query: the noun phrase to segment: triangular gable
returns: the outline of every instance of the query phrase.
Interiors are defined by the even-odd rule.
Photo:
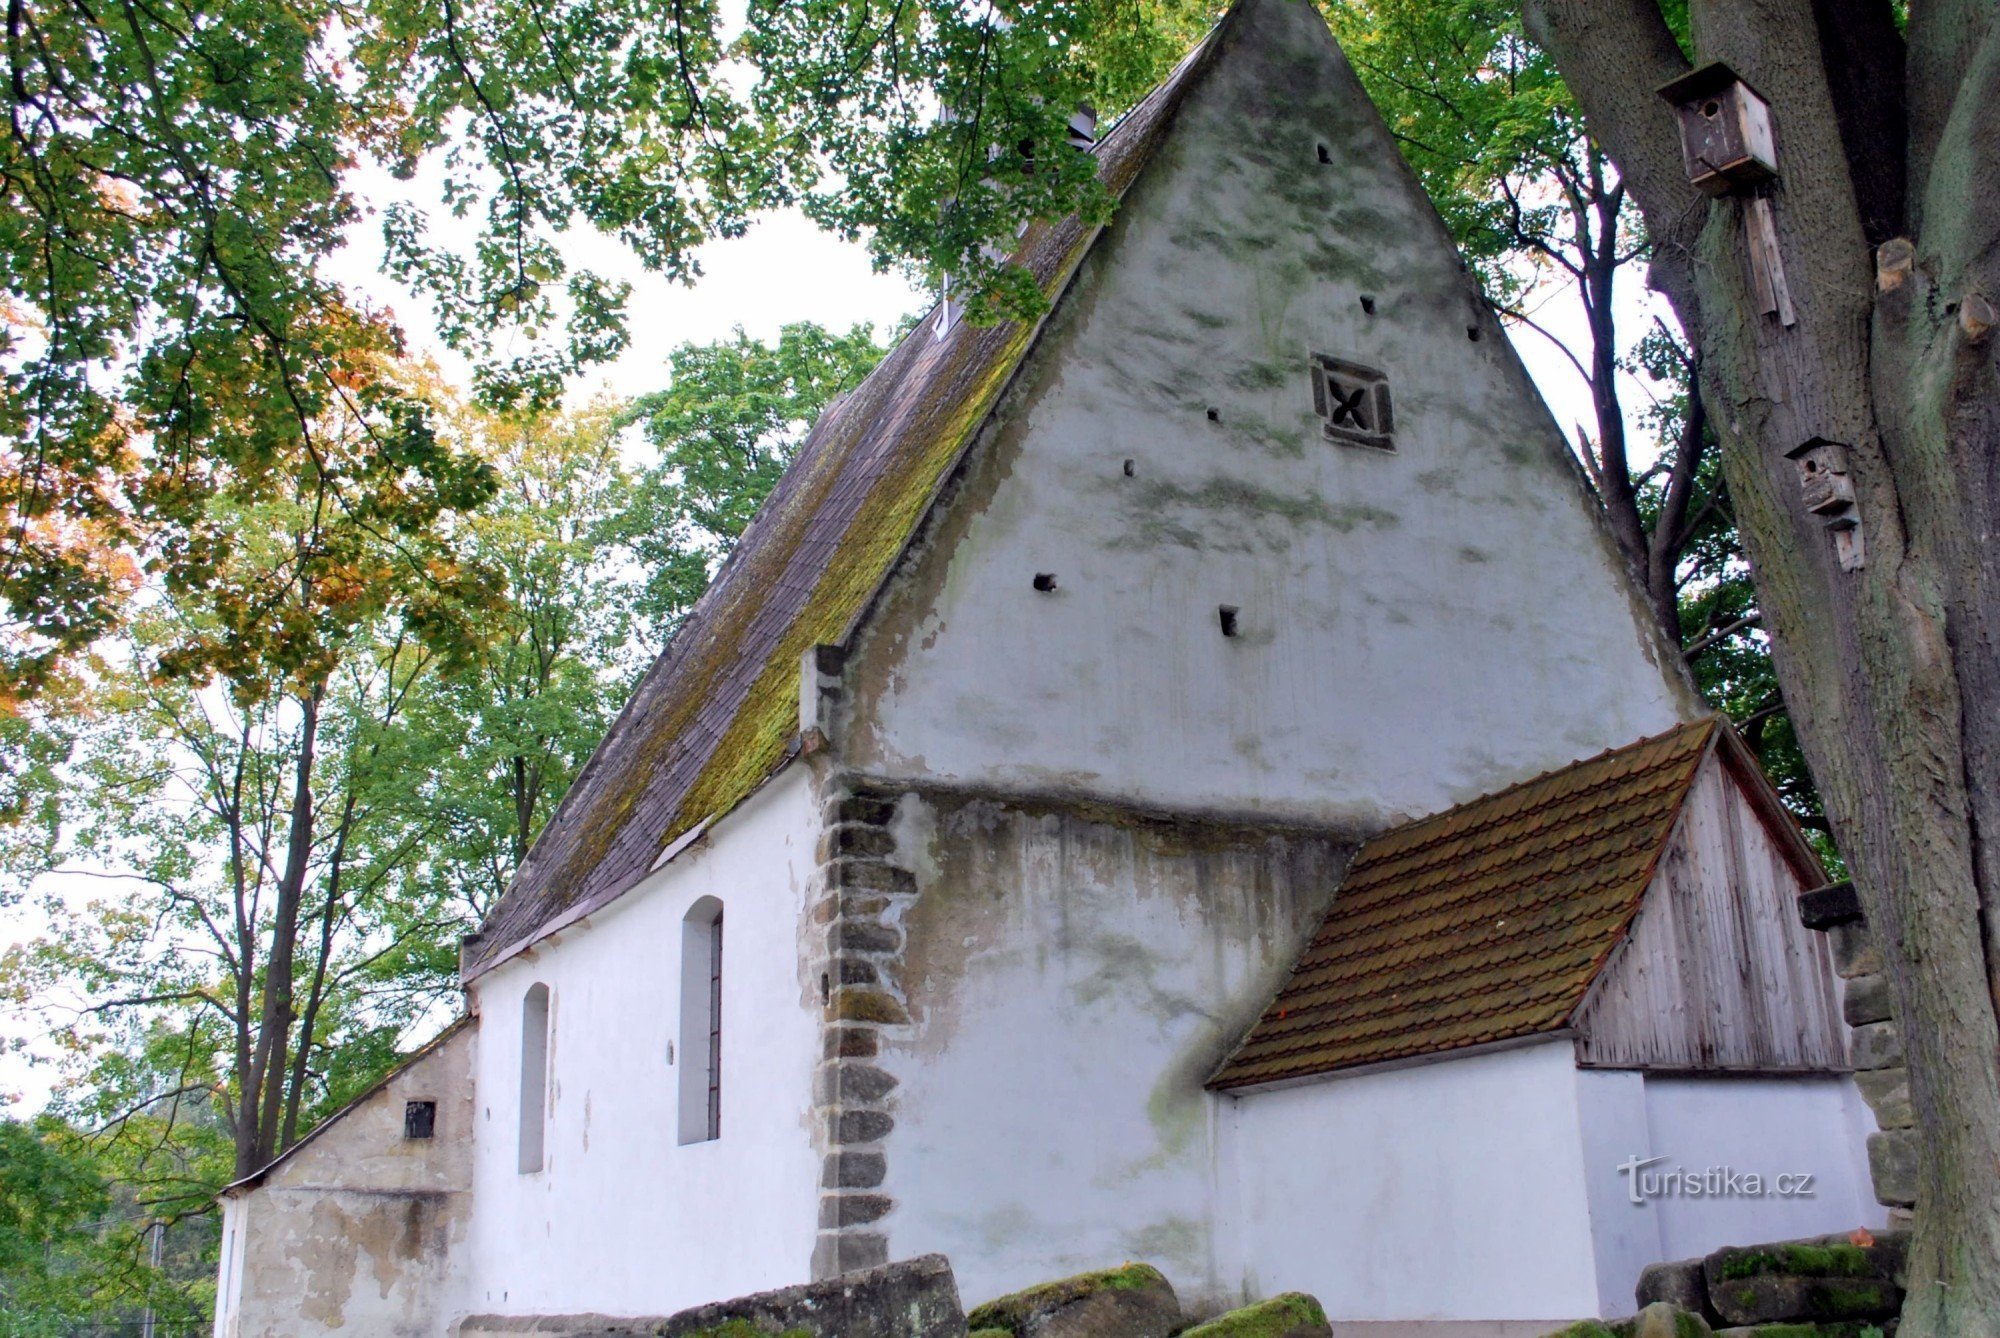
[[[475,1020],[469,1013],[458,1017],[436,1036],[411,1053],[393,1068],[258,1169],[224,1186],[220,1193],[224,1197],[234,1196],[259,1186],[273,1173],[347,1118],[350,1114],[373,1100],[397,1080],[439,1052],[455,1037],[474,1024]]]
[[[1712,717],[1576,763],[1375,837],[1356,856],[1327,915],[1286,984],[1208,1085],[1219,1090],[1251,1088],[1341,1070],[1532,1037],[1564,1028],[1635,917],[1693,780],[1720,728]]]
[[[1824,870],[1753,757],[1731,730],[1724,728],[1690,788],[1639,911],[1570,1020],[1579,1066],[1675,1073],[1827,1073],[1847,1067],[1846,1034],[1828,942],[1802,922],[1797,897],[1825,881]]]
[[[927,318],[854,391],[827,411],[667,650],[646,674],[480,930],[465,941],[463,971],[468,979],[532,941],[557,921],[569,922],[619,896],[645,876],[670,841],[741,803],[789,759],[796,741],[799,668],[810,647],[842,643],[911,539],[936,495],[1017,371],[1041,327],[1014,322],[982,329],[961,322],[941,339]],[[1217,42],[1221,26],[1099,144],[1100,176],[1120,199],[1150,161]],[[1031,226],[1015,256],[1057,301],[1102,228],[1072,219]]]

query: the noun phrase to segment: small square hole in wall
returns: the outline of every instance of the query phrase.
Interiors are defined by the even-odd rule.
[[[1218,608],[1219,625],[1222,635],[1227,638],[1237,637],[1239,630],[1239,609],[1234,606],[1223,605]]]
[[[1321,419],[1323,434],[1329,440],[1387,451],[1394,450],[1394,426],[1388,379],[1382,371],[1324,355],[1314,355],[1311,366],[1315,410]]]
[[[429,1139],[435,1136],[436,1102],[431,1100],[406,1101],[404,1136],[409,1139]]]

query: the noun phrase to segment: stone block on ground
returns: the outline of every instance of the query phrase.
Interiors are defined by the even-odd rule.
[[[1637,1316],[1617,1321],[1584,1320],[1545,1338],[1708,1338],[1713,1332],[1707,1322],[1698,1314],[1678,1308],[1664,1302],[1646,1305]]]
[[[1880,1322],[1848,1322],[1820,1324],[1791,1322],[1725,1328],[1715,1331],[1716,1338],[1894,1338],[1896,1326],[1894,1319]]]
[[[1898,1128],[1870,1134],[1866,1141],[1872,1182],[1878,1202],[1909,1207],[1916,1203],[1917,1153],[1914,1128]]]
[[[1250,1306],[1238,1309],[1183,1331],[1178,1338],[1331,1338],[1332,1330],[1316,1297],[1292,1291]]]
[[[625,1321],[616,1326],[576,1332],[575,1338],[623,1338],[627,1335],[646,1335],[650,1338],[896,1338],[964,1338],[967,1328],[950,1265],[943,1255],[930,1255],[845,1274],[831,1279],[705,1305],[658,1320]]]
[[[1661,1302],[1701,1316],[1713,1324],[1719,1318],[1710,1307],[1704,1275],[1704,1261],[1700,1258],[1652,1264],[1643,1270],[1635,1290],[1635,1301],[1641,1309]]]
[[[1807,1321],[1815,1323],[1848,1320],[1865,1320],[1892,1317],[1900,1306],[1901,1292],[1888,1280],[1864,1277],[1801,1277],[1777,1273],[1730,1279],[1710,1286],[1711,1301],[1719,1313],[1733,1325],[1767,1324],[1776,1321]]]
[[[1723,1247],[1702,1259],[1705,1281],[1710,1290],[1723,1281],[1767,1275],[1782,1275],[1813,1278],[1865,1278],[1893,1280],[1901,1264],[1907,1238],[1887,1231],[1880,1237],[1863,1234],[1859,1239],[1838,1235],[1808,1238],[1760,1245]]]
[[[966,1320],[972,1329],[999,1329],[1015,1338],[1168,1338],[1182,1326],[1181,1307],[1169,1281],[1156,1269],[1146,1264],[1128,1264],[1124,1267],[1083,1274],[1034,1287],[979,1305]]]

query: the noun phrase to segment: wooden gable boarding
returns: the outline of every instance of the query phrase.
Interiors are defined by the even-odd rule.
[[[1826,936],[1806,929],[1797,914],[1797,896],[1825,881],[1824,872],[1743,744],[1725,728],[1718,735],[1695,776],[1634,923],[1574,1016],[1579,1063],[1585,1066],[1693,1072],[1828,1072],[1847,1068],[1846,1038]]]

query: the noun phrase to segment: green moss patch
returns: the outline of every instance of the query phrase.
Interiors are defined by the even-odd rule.
[[[706,1328],[684,1336],[687,1338],[815,1338],[807,1329],[790,1329],[781,1332],[764,1328],[747,1320],[729,1319],[719,1325]]]
[[[1236,1310],[1183,1332],[1179,1338],[1280,1338],[1302,1327],[1327,1324],[1323,1309],[1316,1299],[1303,1293],[1292,1292],[1283,1294],[1252,1306]]]
[[[1767,1247],[1726,1256],[1720,1267],[1721,1277],[1725,1280],[1772,1274],[1813,1277],[1868,1277],[1876,1270],[1867,1251],[1852,1244],[1839,1243],[1826,1245],[1794,1244]]]
[[[1012,1335],[1032,1316],[1053,1311],[1091,1294],[1108,1290],[1138,1290],[1153,1287],[1167,1288],[1171,1286],[1157,1268],[1141,1263],[1129,1263],[1118,1268],[1085,1273],[1037,1286],[990,1301],[974,1309],[967,1318],[970,1330],[994,1329]]]

